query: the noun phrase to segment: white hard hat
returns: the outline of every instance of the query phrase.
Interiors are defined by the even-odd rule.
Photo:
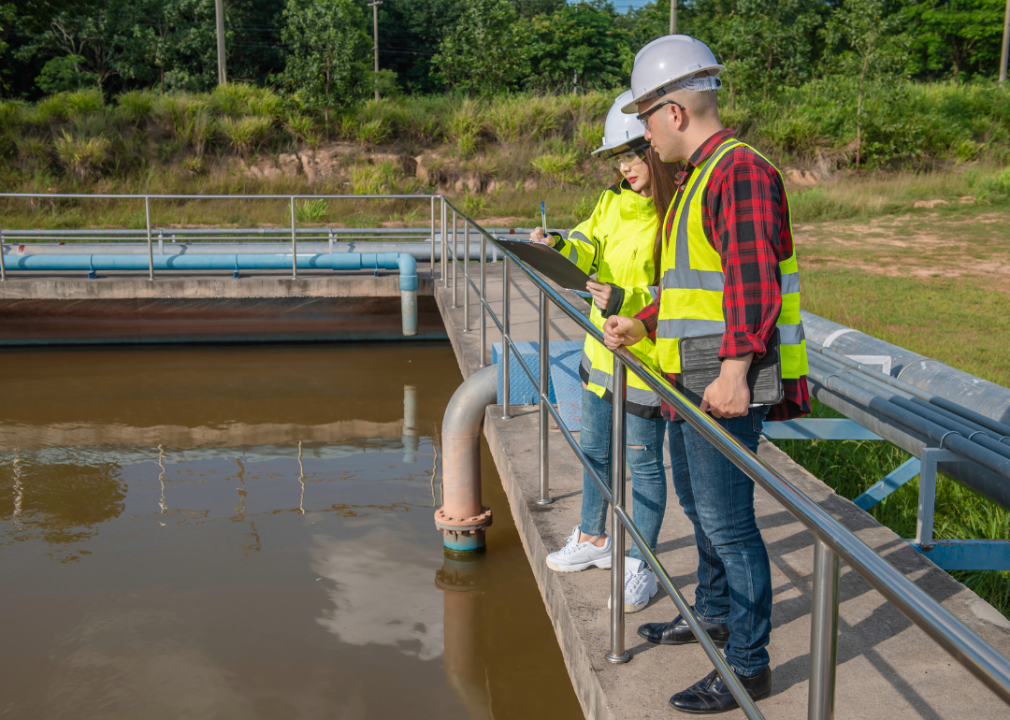
[[[644,137],[645,127],[636,117],[622,112],[622,108],[632,101],[632,91],[626,91],[619,95],[608,112],[601,146],[593,151],[592,155],[604,154],[608,156],[646,144]]]
[[[636,56],[631,78],[631,91],[633,99],[621,109],[628,114],[637,114],[637,104],[654,96],[661,96],[677,88],[682,88],[695,91],[716,90],[721,87],[721,82],[716,76],[725,69],[716,59],[709,47],[697,39],[684,35],[666,35],[647,44]],[[706,77],[698,78],[694,76],[705,71],[709,73]]]

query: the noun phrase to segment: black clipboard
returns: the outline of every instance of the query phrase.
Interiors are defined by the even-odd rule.
[[[716,334],[706,336],[683,338],[679,340],[679,351],[681,362],[681,371],[676,380],[677,389],[696,405],[701,403],[705,390],[721,373],[721,362],[719,355],[723,334]],[[783,393],[779,347],[779,331],[777,327],[767,345],[765,355],[753,363],[748,372],[747,380],[751,396],[751,406],[779,404],[783,399]]]
[[[578,292],[585,293],[587,283],[591,278],[565,257],[548,245],[526,241],[498,239],[499,244],[535,270],[563,288]]]

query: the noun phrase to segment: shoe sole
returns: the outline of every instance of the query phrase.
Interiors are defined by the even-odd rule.
[[[601,569],[610,569],[612,565],[611,560],[603,561],[594,561],[587,563],[575,565],[570,565],[562,567],[549,560],[545,562],[549,569],[558,572],[576,572],[595,567]]]
[[[676,646],[690,644],[697,644],[699,640],[695,639],[680,641],[671,641],[655,640],[642,633],[639,629],[638,635],[651,644],[659,644],[672,646]],[[712,640],[717,648],[724,648],[728,641],[728,640]]]

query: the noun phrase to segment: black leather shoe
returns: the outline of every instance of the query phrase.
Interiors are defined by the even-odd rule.
[[[670,698],[670,705],[677,711],[694,714],[714,714],[736,709],[738,704],[718,672],[714,670],[702,680]],[[752,677],[737,676],[744,688],[755,701],[768,697],[771,692],[771,667],[766,667],[761,673]]]
[[[638,633],[641,637],[649,642],[657,644],[678,645],[699,642],[682,616],[678,615],[674,621],[666,623],[649,623],[641,625],[638,629]],[[701,621],[702,625],[711,637],[717,647],[724,647],[729,639],[729,632],[728,625],[711,623]]]

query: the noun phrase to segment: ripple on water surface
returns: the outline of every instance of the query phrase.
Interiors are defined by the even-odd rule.
[[[6,350],[0,414],[0,555],[5,587],[0,596],[0,718],[211,718],[576,718],[582,716],[490,458],[485,449],[484,493],[496,512],[487,555],[471,563],[444,562],[432,508],[441,502],[438,430],[447,401],[462,379],[451,350],[443,345]]]

